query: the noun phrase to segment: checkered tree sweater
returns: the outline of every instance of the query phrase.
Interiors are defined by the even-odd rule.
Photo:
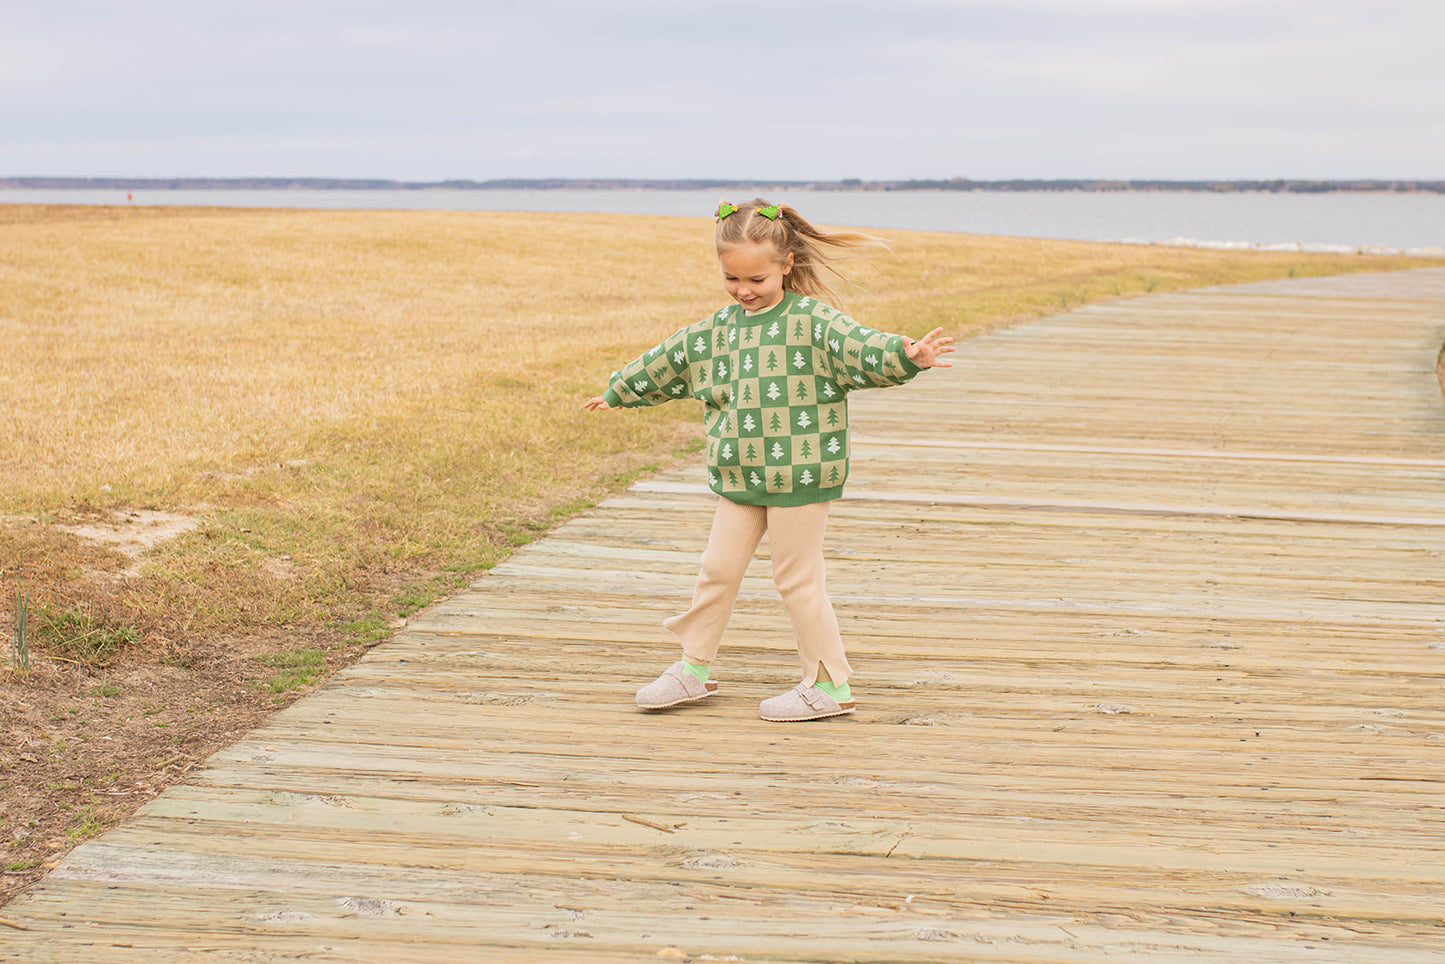
[[[921,370],[905,356],[903,336],[864,327],[846,315],[814,299],[787,292],[781,302],[769,310],[749,317],[736,303],[678,332],[613,374],[604,397],[610,406],[641,407],[690,396],[704,402],[711,490],[735,503],[789,507],[841,497],[849,466],[847,395],[853,389],[904,384]]]

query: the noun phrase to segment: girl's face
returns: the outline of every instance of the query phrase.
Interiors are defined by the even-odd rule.
[[[775,246],[765,243],[752,243],[729,248],[718,254],[727,292],[747,311],[762,311],[773,307],[782,300],[784,293],[784,278],[792,270],[793,258],[791,253],[780,262]]]

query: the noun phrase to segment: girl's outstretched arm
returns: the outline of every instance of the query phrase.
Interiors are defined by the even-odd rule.
[[[607,402],[603,396],[598,396],[587,399],[583,404],[583,408],[588,411],[610,410],[611,406]]]
[[[938,360],[941,355],[955,351],[952,337],[943,334],[944,329],[939,326],[917,341],[909,341],[903,350],[911,362],[921,368],[940,367],[953,367],[951,362]]]

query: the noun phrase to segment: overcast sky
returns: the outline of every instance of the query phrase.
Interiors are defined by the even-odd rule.
[[[426,180],[511,177],[587,177],[823,179],[1112,177],[1116,178],[1445,178],[1445,4],[1438,0],[853,0],[773,2],[461,0],[92,2],[0,0],[0,176],[335,176]]]

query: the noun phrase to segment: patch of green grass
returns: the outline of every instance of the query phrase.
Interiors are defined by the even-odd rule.
[[[67,836],[74,843],[78,843],[96,835],[104,830],[103,824],[98,820],[93,811],[86,809],[79,812],[79,822],[67,830]]]
[[[122,692],[121,688],[117,685],[110,683],[108,679],[108,674],[103,674],[99,685],[89,688],[89,693],[93,696],[108,698],[118,696]]]
[[[46,649],[52,653],[90,667],[107,667],[121,651],[139,638],[139,632],[131,625],[114,625],[79,605],[63,609],[43,605],[33,610],[41,636],[46,640]]]
[[[8,862],[4,864],[4,869],[8,872],[20,872],[28,870],[40,865],[41,861],[39,857],[35,857]]]
[[[407,588],[393,596],[390,601],[390,605],[400,617],[406,617],[430,604],[437,598],[438,590],[437,579],[426,583],[417,584]]]
[[[415,587],[393,597],[391,603],[398,615],[402,617],[408,617],[419,610],[427,606],[438,597],[434,587]]]
[[[343,634],[342,645],[354,645],[369,646],[389,635],[391,630],[388,620],[381,612],[374,610],[367,615],[344,624],[341,628]]]
[[[391,597],[385,608],[403,618],[407,618],[442,598],[466,586],[470,581],[470,574],[479,568],[474,564],[454,568],[450,567],[441,573],[406,587]]]
[[[321,649],[307,648],[298,648],[267,655],[262,661],[269,667],[280,670],[267,684],[269,691],[278,695],[293,690],[313,685],[324,672],[326,665],[325,653]]]
[[[564,520],[595,507],[598,502],[595,498],[581,497],[553,507],[548,510],[548,515],[557,520]]]

